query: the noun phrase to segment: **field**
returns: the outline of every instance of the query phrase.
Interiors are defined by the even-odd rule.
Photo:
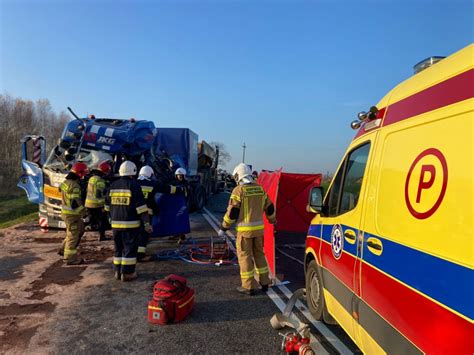
[[[38,206],[29,202],[25,195],[21,196],[12,196],[2,197],[0,201],[0,230],[16,224],[25,222],[33,220],[37,218]]]

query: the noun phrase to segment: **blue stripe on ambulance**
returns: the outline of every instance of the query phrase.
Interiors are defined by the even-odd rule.
[[[365,242],[369,237],[379,238],[383,245],[383,252],[381,256],[377,256],[370,252],[365,244],[363,253],[364,261],[389,275],[439,302],[471,319],[474,319],[474,275],[471,269],[406,246],[369,233],[364,233]],[[323,239],[330,244],[333,225],[323,225]],[[357,258],[356,244],[352,245],[346,242],[343,250]],[[320,225],[311,225],[308,234],[313,236],[320,237]],[[349,226],[341,225],[344,231],[348,228],[352,229],[358,236],[358,230]]]

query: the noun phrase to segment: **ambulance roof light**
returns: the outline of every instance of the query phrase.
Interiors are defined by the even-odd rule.
[[[432,66],[440,61],[446,57],[443,56],[433,56],[423,60],[418,63],[413,67],[414,73],[415,74],[416,74]]]

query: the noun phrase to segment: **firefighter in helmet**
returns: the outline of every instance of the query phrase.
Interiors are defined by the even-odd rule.
[[[155,200],[156,193],[170,194],[185,193],[185,189],[181,187],[162,183],[157,181],[153,169],[147,165],[141,168],[139,173],[138,182],[142,190],[148,209],[149,216],[151,221],[153,215],[159,214],[158,206]],[[138,248],[138,261],[148,261],[152,258],[146,256],[146,247],[150,236],[142,226],[140,233]]]
[[[142,192],[140,186],[136,180],[137,168],[134,162],[129,161],[125,161],[120,165],[119,172],[120,178],[112,183],[105,199],[105,209],[109,211],[110,215],[115,247],[114,261],[115,278],[124,281],[131,281],[137,278],[137,274],[135,268],[137,261],[137,253],[141,222],[147,234],[152,232],[152,228],[149,220],[148,209]]]
[[[156,203],[154,199],[156,188],[157,183],[154,177],[154,171],[150,166],[146,165],[141,168],[139,172],[138,183],[140,185],[147,207],[150,220],[151,221],[153,214],[156,209]],[[138,246],[138,250],[137,257],[138,261],[148,261],[150,258],[146,256],[146,248],[150,235],[145,229],[142,224],[140,231]]]
[[[187,179],[186,180],[186,175],[187,173],[185,169],[180,167],[181,168],[176,169],[175,174],[175,179],[173,183],[173,184],[176,188],[176,193],[183,195],[186,202],[187,204],[189,193],[189,183]],[[175,236],[178,240],[178,245],[179,245],[183,244],[186,240],[186,234],[182,233],[180,233]]]
[[[72,167],[65,180],[60,186],[62,203],[61,208],[61,216],[66,225],[66,236],[63,242],[63,256],[64,260],[67,265],[78,265],[84,261],[77,256],[77,248],[81,238],[84,233],[84,223],[82,218],[85,214],[84,204],[80,182],[88,173],[88,168],[86,164],[82,162],[77,162]]]
[[[89,179],[87,187],[87,192],[85,206],[87,208],[91,218],[91,225],[97,227],[99,232],[99,241],[103,241],[106,240],[105,233],[107,216],[104,209],[106,186],[107,188],[107,177],[111,171],[111,165],[107,160],[99,164],[97,168],[91,171],[92,176]]]
[[[235,223],[237,235],[236,243],[238,260],[240,268],[241,284],[237,289],[238,292],[252,296],[257,288],[257,284],[254,276],[257,274],[262,291],[266,292],[270,283],[269,274],[269,269],[264,255],[263,244],[264,227],[263,214],[265,214],[269,222],[273,224],[276,222],[274,205],[260,185],[256,184],[252,176],[252,172],[246,164],[242,163],[234,167],[233,176],[238,185],[232,191],[226,213],[219,231],[219,236],[224,238],[228,229]]]

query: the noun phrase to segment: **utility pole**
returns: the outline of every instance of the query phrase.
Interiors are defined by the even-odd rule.
[[[243,154],[242,163],[245,163],[245,151],[247,147],[245,143],[245,141],[242,146],[243,150]]]

